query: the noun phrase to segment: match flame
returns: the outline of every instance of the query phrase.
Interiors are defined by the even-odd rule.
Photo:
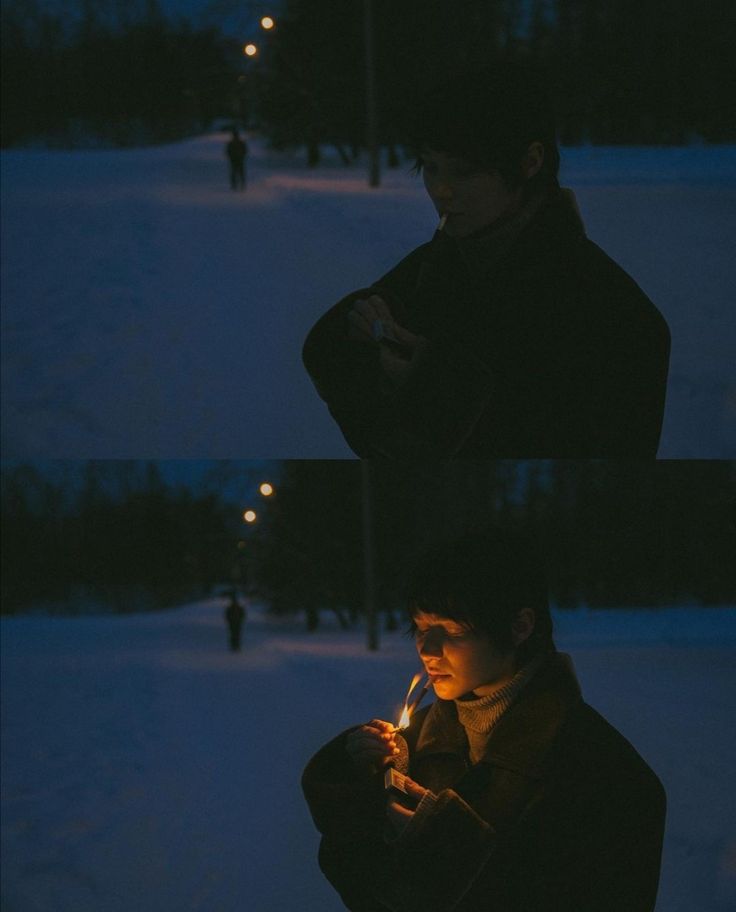
[[[409,699],[412,692],[418,683],[422,676],[421,672],[414,675],[409,686],[403,710],[401,714],[397,728],[402,730],[408,727],[410,723],[411,714],[409,710]]]

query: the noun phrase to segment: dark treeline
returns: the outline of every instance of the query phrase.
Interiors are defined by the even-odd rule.
[[[205,130],[230,102],[235,79],[233,66],[219,33],[215,29],[195,30],[184,20],[173,23],[163,16],[155,0],[121,3],[110,0],[84,0],[74,22],[45,10],[43,4],[29,0],[4,0],[2,7],[2,141],[4,146],[39,137],[51,143],[81,145],[101,141],[117,145],[139,145],[170,140]]]
[[[370,497],[374,521],[376,604],[389,611],[388,623],[400,615],[402,586],[407,569],[428,543],[492,522],[526,527],[539,541],[547,560],[552,597],[559,606],[610,607],[732,603],[736,597],[734,499],[736,492],[736,466],[726,462],[582,462],[502,463],[453,463],[403,466],[377,462],[371,466]],[[277,610],[309,610],[316,624],[315,606],[334,610],[346,625],[361,608],[363,596],[361,470],[358,462],[286,462],[277,500],[258,536],[257,581]]]
[[[168,140],[206,129],[216,116],[239,117],[250,126],[262,128],[276,147],[307,146],[310,165],[319,162],[319,143],[334,143],[347,164],[366,142],[365,83],[364,0],[284,0],[274,32],[258,34],[259,56],[250,62],[242,58],[242,43],[252,35],[223,37],[217,28],[195,28],[182,19],[172,23],[163,16],[156,0],[80,0],[76,17],[57,15],[39,0],[2,0],[2,134],[4,146],[38,137],[70,145],[101,140],[122,145]],[[398,147],[405,142],[407,115],[416,96],[446,70],[496,59],[523,59],[541,66],[556,97],[561,140],[565,143],[682,143],[698,138],[712,143],[736,139],[736,81],[731,54],[736,42],[736,5],[730,0],[469,0],[372,0],[379,135],[392,164],[399,164]],[[251,14],[257,32],[256,6],[245,4]],[[226,13],[234,3],[220,4]]]
[[[395,149],[405,138],[406,115],[418,93],[427,89],[438,76],[463,64],[477,64],[496,59],[525,59],[546,71],[557,105],[561,140],[565,143],[683,143],[698,137],[707,141],[727,141],[736,138],[735,81],[731,50],[736,43],[736,5],[726,0],[504,0],[401,0],[372,0],[380,141],[396,164]],[[289,0],[281,26],[270,36],[262,76],[260,114],[275,145],[312,145],[312,162],[318,153],[316,141],[333,142],[348,159],[365,143],[365,71],[363,2],[335,4],[332,0]]]
[[[156,463],[105,461],[48,470],[32,465],[6,466],[2,473],[2,610],[16,612],[40,602],[59,602],[74,611],[81,603],[80,592],[117,610],[160,606],[209,593],[215,585],[236,585],[263,598],[277,614],[304,613],[309,627],[315,629],[324,610],[334,612],[343,626],[351,626],[364,608],[364,510],[367,502],[372,513],[376,602],[390,624],[399,622],[405,573],[427,544],[491,523],[521,526],[536,537],[545,553],[553,602],[563,607],[610,607],[733,603],[736,598],[735,462],[639,461],[461,462],[414,464],[372,463],[367,487],[358,461],[292,461],[283,463],[275,496],[257,502],[258,521],[249,527],[242,520],[242,507],[224,495],[229,470],[211,485],[197,485],[198,493],[165,482]]]
[[[41,602],[67,603],[68,610],[80,610],[86,602],[121,611],[163,606],[208,592],[216,581],[230,579],[236,543],[235,522],[237,511],[212,492],[196,496],[184,489],[174,489],[164,482],[154,462],[143,467],[125,460],[86,463],[81,481],[77,470],[49,476],[30,464],[2,470],[2,612],[11,613]]]

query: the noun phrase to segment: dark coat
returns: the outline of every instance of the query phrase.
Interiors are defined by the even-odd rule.
[[[663,317],[634,281],[585,235],[582,224],[566,192],[557,189],[499,258],[493,229],[458,240],[438,231],[431,242],[416,249],[373,286],[351,293],[325,314],[309,333],[303,351],[304,364],[352,449],[360,456],[418,457],[523,458],[655,457],[661,432],[670,347],[669,332]],[[430,346],[417,370],[399,391],[382,388],[375,345],[346,340],[347,314],[357,298],[376,293],[385,299],[398,323],[429,340]]]
[[[657,892],[665,814],[665,794],[661,783],[627,740],[583,700],[565,656],[555,655],[544,665],[493,729],[485,755],[477,765],[469,765],[467,740],[452,701],[438,701],[415,716],[407,733],[412,778],[438,795],[436,805],[414,830],[411,824],[395,844],[387,844],[382,773],[361,779],[344,749],[345,732],[320,750],[310,762],[303,775],[303,788],[315,822],[322,835],[319,859],[323,871],[353,912],[569,912],[652,912]]]
[[[232,601],[227,607],[224,612],[226,620],[229,626],[240,628],[242,625],[246,617],[245,609],[236,601]]]
[[[248,151],[247,143],[239,137],[234,137],[226,144],[226,153],[231,163],[238,165],[243,163]]]

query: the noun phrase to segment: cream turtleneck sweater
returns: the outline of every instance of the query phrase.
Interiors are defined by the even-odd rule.
[[[514,702],[523,688],[529,681],[548,656],[539,655],[520,669],[509,681],[491,694],[475,698],[454,700],[459,718],[468,738],[470,760],[472,764],[478,763],[484,753],[491,731],[503,714]]]

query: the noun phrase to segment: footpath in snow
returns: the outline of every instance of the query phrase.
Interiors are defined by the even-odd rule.
[[[368,189],[364,164],[345,169],[331,157],[315,172],[305,168],[302,157],[270,153],[252,136],[248,192],[236,195],[227,185],[222,133],[158,148],[74,151],[11,150],[2,152],[2,440],[7,458],[172,457],[344,457],[352,455],[302,369],[300,352],[307,330],[328,307],[350,290],[370,283],[432,234],[437,220],[418,178],[410,176],[407,167],[384,173],[381,188]],[[589,236],[625,267],[664,313],[673,335],[670,381],[660,455],[667,458],[728,457],[736,451],[736,331],[732,293],[736,280],[731,244],[736,228],[736,147],[563,149],[562,183],[575,189]]]
[[[297,622],[279,622],[252,607],[241,654],[227,652],[222,599],[216,598],[160,613],[78,618],[31,616],[2,619],[2,910],[14,912],[338,912],[343,906],[316,867],[317,835],[300,793],[299,778],[307,759],[326,740],[349,725],[378,715],[393,719],[418,660],[411,642],[401,634],[385,635],[379,653],[367,653],[362,632],[340,632],[328,617],[323,630],[309,636]],[[668,816],[658,912],[730,912],[736,905],[736,796],[732,780],[736,733],[732,723],[736,690],[736,608],[556,613],[557,646],[572,655],[585,697],[628,737],[660,776],[668,793]]]

